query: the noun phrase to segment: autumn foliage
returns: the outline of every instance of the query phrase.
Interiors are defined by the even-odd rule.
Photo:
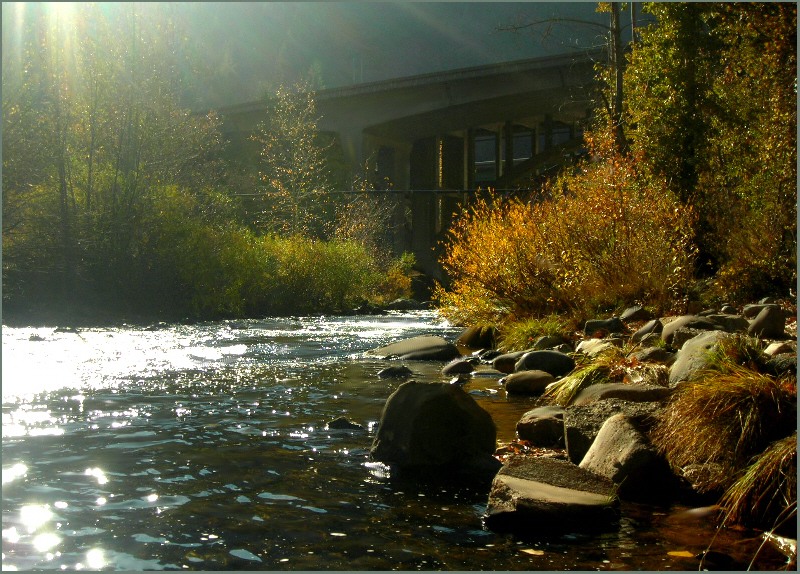
[[[445,316],[457,322],[497,321],[509,317],[522,317],[556,312],[589,313],[601,308],[636,302],[667,306],[675,301],[691,272],[691,210],[680,206],[663,186],[640,177],[632,162],[619,155],[608,161],[585,164],[574,174],[560,178],[550,188],[550,198],[539,202],[491,197],[478,200],[465,210],[452,231],[442,263],[452,279],[450,290],[438,289],[437,296]]]

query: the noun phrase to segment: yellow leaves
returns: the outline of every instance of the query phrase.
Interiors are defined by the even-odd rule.
[[[535,556],[544,556],[545,552],[542,550],[537,549],[533,549],[527,548],[529,549],[520,549],[520,552],[530,555]]]
[[[679,550],[681,551],[669,551],[668,554],[669,556],[685,558],[695,558],[695,553],[683,550]]]

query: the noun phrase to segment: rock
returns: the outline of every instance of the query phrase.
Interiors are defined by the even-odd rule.
[[[776,305],[770,305],[764,307],[752,321],[750,321],[747,331],[749,335],[769,339],[780,339],[785,337],[785,315],[782,309]]]
[[[549,373],[555,377],[563,376],[567,374],[575,368],[575,361],[568,355],[558,351],[548,350],[540,350],[528,352],[521,356],[514,367],[515,372],[527,370],[541,370]]]
[[[639,321],[647,321],[652,319],[652,314],[642,306],[638,305],[627,308],[620,316],[620,318],[623,322],[627,323]]]
[[[661,335],[663,340],[668,344],[672,344],[672,339],[674,334],[678,329],[685,328],[701,330],[719,330],[720,326],[713,322],[697,315],[684,315],[664,325]]]
[[[773,342],[768,345],[764,350],[765,355],[774,356],[787,353],[796,354],[797,352],[796,343],[780,342]]]
[[[661,386],[637,384],[613,383],[606,383],[593,385],[579,392],[576,398],[572,401],[571,405],[580,406],[604,399],[619,399],[634,402],[655,402],[660,401],[668,397],[672,391],[670,388]]]
[[[621,333],[625,333],[625,326],[619,317],[613,317],[605,320],[599,319],[589,320],[585,322],[584,334],[592,336],[598,333],[605,335]]]
[[[474,369],[473,359],[469,358],[459,358],[453,360],[444,367],[441,372],[445,375],[462,374],[466,374],[471,373]]]
[[[456,345],[463,346],[472,349],[490,348],[494,346],[497,333],[495,327],[482,325],[483,326],[473,326],[464,330],[456,340]]]
[[[677,354],[660,347],[647,347],[649,348],[642,349],[631,354],[631,357],[640,362],[647,363],[656,363],[669,366],[674,362]]]
[[[525,413],[516,425],[516,433],[519,438],[530,442],[533,446],[555,448],[565,448],[564,431],[564,408],[555,406],[543,406],[531,410]]]
[[[461,356],[456,346],[439,336],[420,336],[396,342],[386,346],[368,351],[368,354],[388,358],[397,358],[404,360],[448,361]]]
[[[649,347],[656,346],[663,344],[660,333],[648,333],[641,338],[639,342],[640,345]]]
[[[688,328],[682,328],[675,331],[672,338],[671,347],[677,349],[681,349],[685,343],[699,335],[708,332],[703,330]]]
[[[653,417],[661,408],[661,404],[654,402],[647,402],[637,403],[613,398],[596,401],[589,404],[578,406],[571,405],[565,409],[564,423],[565,429],[565,443],[568,457],[574,464],[579,464],[587,452],[605,421],[612,416],[619,413],[624,413],[635,422],[638,427],[644,430],[652,423]]]
[[[411,381],[403,384],[389,397],[383,409],[377,434],[370,452],[370,458],[403,469],[430,469],[434,467],[460,467],[491,466],[493,462],[480,459],[491,458],[496,446],[496,429],[491,416],[477,404],[475,400],[459,386],[442,383],[420,383]]]
[[[549,384],[555,381],[554,376],[544,371],[538,370],[531,370],[513,373],[502,379],[500,381],[505,387],[507,393],[514,394],[541,395]]]
[[[518,352],[506,353],[495,357],[492,361],[493,368],[501,372],[509,374],[514,372],[514,368],[519,359],[529,351],[520,351]]]
[[[764,365],[766,373],[776,377],[792,374],[797,374],[797,354],[780,354],[768,359]]]
[[[670,386],[674,386],[679,383],[690,379],[695,372],[703,368],[708,364],[709,353],[722,339],[732,336],[722,331],[709,331],[692,339],[685,344],[677,354],[676,359],[670,368],[669,381]]]
[[[561,344],[556,346],[551,349],[552,350],[557,351],[563,353],[570,353],[574,351],[573,347],[569,344],[567,343],[563,343]]]
[[[382,379],[389,378],[405,378],[410,376],[414,373],[406,366],[402,365],[403,366],[391,366],[383,369],[377,373],[378,377]]]
[[[539,350],[552,349],[552,348],[565,343],[564,338],[558,335],[544,335],[537,338],[532,345],[531,350]]]
[[[742,332],[746,332],[749,326],[748,320],[742,316],[737,314],[726,314],[711,314],[705,317],[709,320],[721,326],[724,331],[731,333]]]
[[[654,333],[660,335],[663,330],[663,323],[658,319],[653,319],[644,325],[633,334],[631,338],[634,342],[640,342],[646,335]]]
[[[721,306],[720,312],[724,314],[731,315],[735,315],[737,314],[737,310],[733,306],[725,304]]]
[[[484,363],[491,364],[494,359],[502,355],[503,353],[495,349],[483,349],[473,354],[476,356]]]
[[[667,499],[672,489],[667,487],[672,484],[672,472],[667,463],[626,415],[621,413],[611,417],[605,421],[594,441],[578,466],[609,479],[619,486],[618,494],[622,498],[640,501],[655,501]]]
[[[591,530],[607,527],[618,517],[615,509],[614,486],[611,481],[565,461],[544,457],[537,458],[516,456],[509,459],[493,480],[484,520],[487,527],[495,531],[546,534]]]
[[[588,356],[593,357],[614,346],[611,340],[605,339],[591,338],[582,340],[577,346],[575,350]]]
[[[760,303],[756,304],[751,304],[745,305],[742,311],[743,316],[748,319],[753,319],[765,308],[769,307],[780,308],[777,304],[771,303]]]
[[[359,424],[349,420],[345,417],[339,417],[331,421],[326,424],[326,428],[332,430],[362,430],[365,428]]]
[[[34,342],[38,342],[45,341],[45,339],[39,335],[37,334],[31,334],[28,340]]]

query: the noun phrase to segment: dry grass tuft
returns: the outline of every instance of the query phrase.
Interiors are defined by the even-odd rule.
[[[761,454],[755,460],[726,491],[719,502],[726,510],[725,520],[767,529],[772,528],[791,517],[792,512],[796,511],[797,495],[797,432],[792,435],[774,442]]]
[[[796,429],[796,381],[774,378],[729,361],[722,370],[704,370],[693,382],[679,386],[651,433],[651,440],[674,467],[682,467],[692,464],[715,463],[722,465],[727,471],[720,474],[720,483],[708,485],[708,490],[717,487],[727,488],[739,469],[745,468],[752,457],[761,452],[772,442],[783,438]]]
[[[588,359],[588,363],[577,367],[574,371],[551,385],[545,393],[545,397],[549,398],[553,403],[562,406],[568,406],[582,390],[594,385],[621,381],[625,373],[621,366],[625,364],[626,358],[623,350],[616,347],[612,347],[593,358]]]

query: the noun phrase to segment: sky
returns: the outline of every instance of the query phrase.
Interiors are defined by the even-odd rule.
[[[353,84],[563,53],[597,46],[603,42],[603,31],[597,26],[576,24],[570,20],[587,20],[606,25],[610,16],[596,12],[596,3],[580,2],[242,2],[178,3],[174,5],[190,39],[199,43],[208,73],[203,100],[210,105],[226,105],[255,100],[281,83],[288,83],[311,72],[324,88],[334,88]],[[543,20],[553,20],[536,27],[517,32],[503,31],[499,28]]]

